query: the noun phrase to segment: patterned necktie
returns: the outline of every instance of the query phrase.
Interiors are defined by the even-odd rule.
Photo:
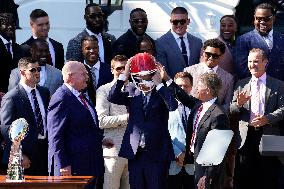
[[[203,104],[201,104],[201,105],[198,109],[195,120],[194,119],[193,131],[190,144],[190,148],[189,151],[194,146],[196,135],[195,137],[196,133],[196,130],[198,126],[198,123],[197,125],[200,116],[203,109]]]
[[[93,67],[91,69],[91,75],[93,84],[95,91],[97,89],[96,78],[96,73],[95,75],[97,68]]]
[[[143,101],[143,109],[144,113],[146,113],[147,107],[147,101],[148,103],[147,99],[147,95],[142,95]]]
[[[87,104],[87,102],[84,95],[81,93],[80,93],[79,97],[81,101],[85,107],[86,108],[89,110],[89,108]]]
[[[273,43],[272,38],[268,37],[270,36],[268,35],[264,37],[264,39],[267,45],[270,50],[273,48]]]
[[[43,120],[42,117],[38,101],[36,96],[36,92],[35,89],[32,89],[31,92],[34,103],[34,109],[35,113],[36,125],[40,135],[44,136]]]
[[[255,93],[252,95],[251,100],[251,114],[250,119],[252,120],[259,115],[261,115],[264,113],[262,112],[261,111],[261,107],[260,109],[261,103],[260,86],[260,81],[261,83],[260,79],[257,79],[252,81],[253,86],[255,89]]]
[[[188,66],[188,57],[186,48],[185,43],[183,39],[183,37],[178,37],[181,39],[181,43],[182,55],[187,66]]]

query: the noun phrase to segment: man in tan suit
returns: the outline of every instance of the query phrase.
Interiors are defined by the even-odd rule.
[[[125,130],[128,122],[128,117],[129,115],[125,106],[123,105],[118,105],[111,103],[107,100],[108,95],[111,88],[116,81],[120,74],[125,70],[125,66],[127,61],[127,57],[122,55],[117,55],[112,59],[111,64],[111,70],[114,77],[113,81],[102,86],[98,88],[96,96],[96,108],[98,115],[99,123],[99,127],[104,130],[104,136],[105,136],[103,148],[104,163],[105,165],[104,183],[103,188],[106,189],[129,189],[130,187],[129,183],[128,166],[128,160],[124,158],[118,157],[118,153],[120,149]]]
[[[224,43],[217,39],[210,39],[206,41],[205,40],[203,47],[202,59],[201,57],[202,62],[185,68],[183,71],[188,72],[192,75],[193,79],[193,86],[191,94],[196,97],[197,95],[196,86],[198,82],[199,77],[204,73],[209,72],[213,72],[215,73],[221,78],[222,82],[222,87],[218,95],[218,104],[223,106],[224,110],[228,113],[229,111],[229,107],[233,94],[233,76],[229,73],[221,68],[221,67],[217,65],[219,64],[222,58],[226,48]]]

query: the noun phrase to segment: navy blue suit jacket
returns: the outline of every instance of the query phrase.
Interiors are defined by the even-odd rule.
[[[27,135],[22,142],[22,148],[23,154],[27,155],[33,163],[33,154],[38,153],[34,150],[33,150],[38,140],[38,135],[39,133],[36,127],[36,122],[34,113],[27,94],[25,90],[19,83],[18,85],[8,92],[7,92],[3,98],[1,106],[1,132],[3,135],[6,143],[2,162],[6,165],[8,163],[10,151],[11,143],[8,134],[9,125],[15,120],[21,118],[25,118],[29,125],[29,130]],[[37,86],[37,90],[38,90],[42,99],[45,110],[47,110],[48,103],[50,98],[50,94],[48,89],[44,87]],[[46,126],[46,120],[44,120],[44,126]]]
[[[235,57],[235,61],[238,75],[240,79],[242,79],[250,76],[250,73],[248,69],[248,57],[249,51],[253,48],[259,48],[265,51],[268,57],[267,74],[271,76],[280,80],[284,81],[284,45],[284,35],[276,31],[273,31],[273,47],[270,51],[266,43],[262,37],[257,30],[253,30],[240,36],[236,41]]]
[[[181,53],[181,51],[171,31],[168,31],[168,32],[156,40],[157,60],[159,62],[165,66],[167,72],[173,79],[175,75],[175,74],[184,70],[184,68],[195,64],[199,63],[200,56],[201,52],[202,44],[202,40],[188,33],[187,34],[187,35],[189,46],[190,55],[188,65],[186,63]]]
[[[111,89],[108,99],[110,102],[121,105],[125,105],[129,107],[129,120],[127,128],[125,132],[120,151],[119,156],[124,158],[131,159],[135,158],[136,151],[138,147],[140,137],[140,133],[143,132],[145,137],[145,147],[147,151],[145,153],[150,161],[169,161],[174,159],[174,155],[170,135],[168,129],[168,125],[169,111],[173,111],[178,107],[177,102],[174,97],[172,93],[165,87],[160,88],[157,92],[154,88],[151,94],[150,99],[147,106],[146,112],[144,115],[143,107],[143,103],[142,94],[135,96],[129,97],[129,94],[126,92],[122,92],[121,89],[124,85],[124,81],[118,80]]]
[[[104,173],[104,169],[102,145],[103,131],[99,128],[97,119],[94,121],[90,112],[77,98],[68,88],[64,83],[52,96],[48,109],[47,123],[49,144],[49,171],[53,162],[54,170],[54,175],[60,175],[59,169],[67,166],[71,166],[72,175],[86,175],[99,176]]]

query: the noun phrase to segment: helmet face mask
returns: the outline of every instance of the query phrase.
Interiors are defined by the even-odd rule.
[[[134,84],[136,88],[143,92],[149,92],[154,89],[155,85],[152,79],[153,76],[157,70],[156,62],[154,57],[151,55],[147,53],[138,53],[133,57],[129,59],[130,65],[130,74]]]

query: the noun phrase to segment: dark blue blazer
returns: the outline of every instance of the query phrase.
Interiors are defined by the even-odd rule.
[[[8,134],[9,125],[15,120],[19,118],[24,118],[29,124],[29,130],[27,135],[22,142],[22,148],[23,154],[27,155],[33,163],[33,155],[38,152],[33,150],[35,145],[37,144],[38,138],[38,131],[36,127],[36,122],[34,113],[28,97],[26,92],[22,85],[18,84],[17,86],[5,94],[2,101],[1,108],[1,132],[4,137],[5,142],[5,146],[3,158],[2,162],[6,164],[8,163],[10,151],[11,143]],[[50,97],[49,91],[46,87],[36,86],[39,92],[42,99],[45,110],[47,110],[48,105]],[[46,120],[43,120],[44,126],[46,126]]]
[[[237,69],[237,73],[240,79],[242,79],[250,76],[250,73],[248,69],[248,57],[249,51],[253,48],[260,48],[265,51],[268,57],[267,74],[271,76],[280,80],[284,81],[284,45],[284,35],[276,31],[273,31],[273,47],[270,51],[266,43],[257,30],[253,30],[240,36],[236,41],[235,58],[236,62],[235,68]]]
[[[60,175],[59,169],[67,166],[71,166],[72,175],[86,175],[99,176],[104,173],[104,169],[102,145],[103,131],[98,126],[98,120],[94,121],[91,114],[69,89],[64,83],[52,96],[48,109],[47,123],[49,144],[49,171],[53,162],[54,175]]]
[[[119,156],[129,159],[134,159],[137,148],[138,148],[140,133],[143,132],[145,137],[145,149],[148,151],[144,152],[150,161],[169,161],[174,159],[174,155],[170,135],[168,129],[168,123],[169,111],[173,111],[177,108],[178,104],[173,95],[166,87],[162,87],[161,89],[157,91],[154,89],[151,94],[147,107],[145,114],[143,108],[143,103],[142,94],[135,96],[129,97],[129,94],[126,92],[122,92],[121,89],[124,85],[124,81],[118,80],[111,89],[108,99],[110,102],[121,105],[125,105],[129,107],[129,120],[127,128],[125,132],[123,140],[119,154]]]

